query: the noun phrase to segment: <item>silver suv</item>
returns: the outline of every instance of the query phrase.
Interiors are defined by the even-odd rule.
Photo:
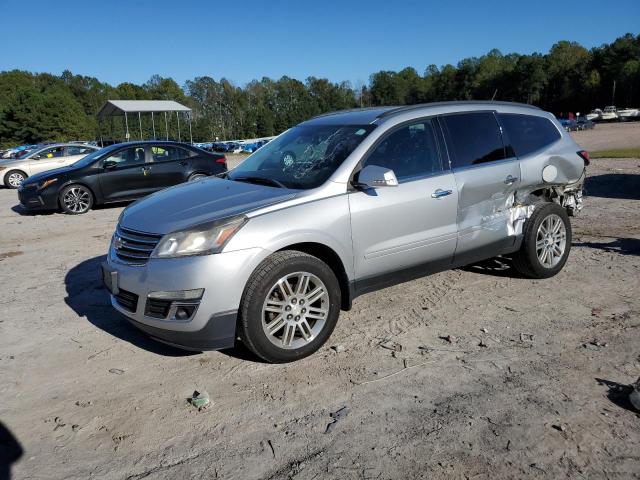
[[[193,350],[231,348],[238,339],[267,362],[288,362],[312,354],[329,338],[343,309],[347,310],[356,296],[393,284],[500,255],[511,257],[515,270],[527,278],[547,278],[559,272],[567,260],[571,244],[570,216],[581,210],[583,185],[588,158],[551,114],[534,107],[502,102],[451,102],[402,107],[385,107],[338,112],[316,117],[288,130],[222,176],[173,187],[130,205],[121,215],[102,274],[114,307],[136,326],[162,342]]]

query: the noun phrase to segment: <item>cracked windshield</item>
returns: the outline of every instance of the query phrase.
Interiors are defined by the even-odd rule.
[[[227,175],[230,180],[243,181],[283,188],[298,189],[307,189],[314,188],[325,182],[362,141],[376,127],[372,125],[361,126],[357,125],[339,126],[335,125],[313,126],[302,125],[289,130],[259,150]]]

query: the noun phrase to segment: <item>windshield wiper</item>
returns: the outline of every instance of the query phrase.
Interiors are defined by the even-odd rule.
[[[275,186],[275,187],[287,189],[288,187],[280,181],[270,178],[261,177],[253,176],[243,176],[231,178],[227,176],[228,179],[235,181],[251,183],[260,184],[270,186]]]

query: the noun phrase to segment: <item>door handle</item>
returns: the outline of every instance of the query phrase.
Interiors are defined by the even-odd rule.
[[[448,190],[436,189],[431,195],[432,198],[438,199],[452,194],[453,192],[452,190]]]
[[[511,175],[508,175],[505,180],[504,183],[508,185],[510,185],[518,181],[518,178]]]
[[[185,166],[189,163],[188,162],[183,160],[184,161],[180,161],[179,164],[179,165],[184,166]]]

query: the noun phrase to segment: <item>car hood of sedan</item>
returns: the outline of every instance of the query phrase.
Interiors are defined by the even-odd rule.
[[[163,190],[130,205],[123,213],[119,223],[124,227],[142,232],[164,234],[185,229],[203,223],[250,212],[256,209],[291,199],[296,195],[297,191],[215,178],[207,178],[202,180],[187,183]]]
[[[45,171],[31,176],[26,179],[24,183],[27,184],[35,183],[39,183],[42,181],[72,172],[78,169],[71,165]]]

